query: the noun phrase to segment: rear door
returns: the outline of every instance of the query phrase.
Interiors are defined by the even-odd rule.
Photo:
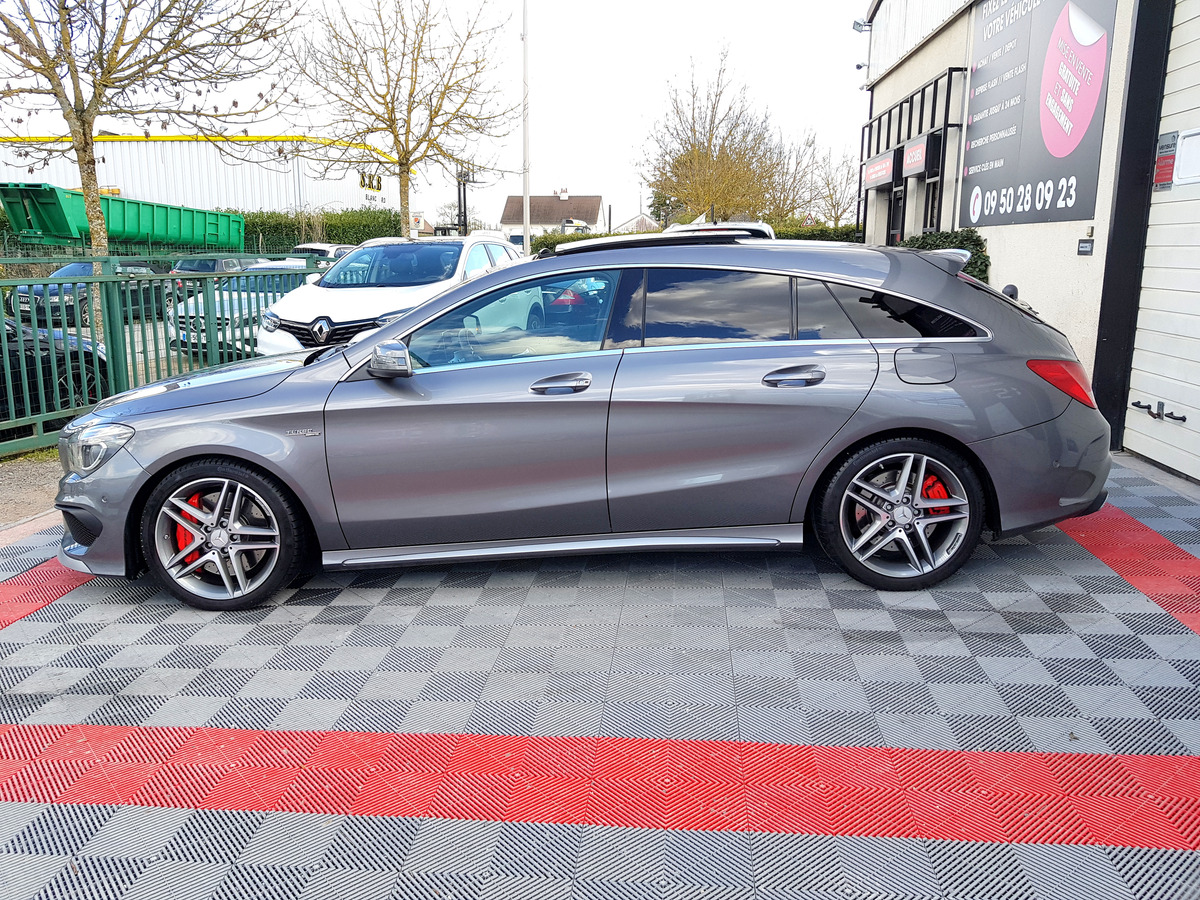
[[[608,433],[608,484],[613,532],[787,523],[798,484],[814,457],[863,402],[878,372],[877,354],[869,342],[861,338],[824,284],[781,274],[697,268],[647,269],[644,296],[644,343],[635,347],[627,330],[620,345],[626,347],[613,390]]]

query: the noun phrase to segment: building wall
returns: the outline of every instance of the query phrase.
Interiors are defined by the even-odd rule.
[[[255,146],[238,145],[238,152],[249,157],[242,161],[226,156],[209,143],[187,139],[116,140],[97,139],[97,174],[100,185],[119,188],[121,197],[207,209],[223,208],[251,211],[337,210],[370,206],[399,209],[398,187],[390,179],[383,179],[380,192],[361,188],[358,171],[325,176],[316,161],[277,157],[276,149],[293,150],[295,142],[264,142]],[[67,188],[78,188],[81,179],[73,158],[58,158],[31,174],[28,163],[17,156],[21,145],[0,141],[0,181],[48,183]]]
[[[953,66],[969,66],[969,47],[970,43],[969,14],[964,11],[929,40],[913,52],[896,67],[872,85],[872,108],[875,113],[885,110],[906,97],[914,90]]]
[[[1108,234],[1117,172],[1119,146],[1135,3],[1118,3],[1114,28],[1095,213],[1092,220],[998,226],[978,229],[986,241],[991,263],[990,283],[999,288],[1012,282],[1020,289],[1020,298],[1031,305],[1046,321],[1066,334],[1088,373],[1093,371]],[[1090,237],[1094,240],[1094,256],[1078,256],[1078,241]],[[958,228],[971,224],[959,221]]]
[[[1187,422],[1153,418],[1137,408],[1128,409],[1124,438],[1125,447],[1200,480],[1200,183],[1176,184],[1170,190],[1156,191],[1152,197],[1130,387],[1129,401],[1148,403],[1154,411],[1161,400],[1165,412],[1187,417]],[[1200,130],[1200,0],[1180,0],[1176,6],[1159,134]]]

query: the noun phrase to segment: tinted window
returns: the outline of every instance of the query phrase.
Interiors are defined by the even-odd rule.
[[[647,275],[645,326],[645,346],[652,346],[739,341],[787,340],[791,333],[791,279],[785,276],[733,271],[677,269],[649,269]]]
[[[217,261],[212,259],[185,259],[178,262],[175,267],[175,271],[180,272],[215,272],[217,269]]]
[[[621,349],[642,346],[644,303],[644,272],[640,269],[624,271],[614,298],[609,333],[604,345],[605,349]]]
[[[796,291],[796,339],[801,340],[834,340],[859,339],[860,335],[827,288],[823,283],[797,277],[795,281]]]
[[[553,275],[493,291],[458,306],[413,333],[407,341],[415,364],[422,369],[477,362],[595,351],[600,350],[617,286],[619,272],[597,271],[584,274]]]
[[[953,315],[926,305],[881,292],[873,292],[837,285],[831,285],[832,290],[864,338],[956,338],[977,336],[975,328]]]

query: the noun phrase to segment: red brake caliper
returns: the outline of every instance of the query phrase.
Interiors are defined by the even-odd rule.
[[[176,524],[176,533],[177,550],[181,551],[191,544],[192,534],[184,526]],[[200,509],[200,494],[196,493],[187,501],[190,506]],[[191,564],[199,558],[199,551],[194,551],[184,559],[184,563]],[[181,514],[187,521],[199,524],[199,520],[185,512]]]
[[[950,495],[942,481],[934,475],[929,475],[925,480],[922,487],[922,498],[929,500],[936,500],[949,499]],[[951,510],[947,507],[938,507],[927,510],[932,515],[947,515]]]

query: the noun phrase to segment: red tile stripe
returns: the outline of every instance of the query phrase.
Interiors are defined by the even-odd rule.
[[[1200,757],[975,752],[586,737],[512,737],[471,735],[269,731],[68,725],[0,725],[0,800],[7,801],[421,817],[696,830],[711,830],[1184,849],[1200,850]]]
[[[1194,631],[1200,633],[1200,560],[1125,512],[1109,504],[1090,516],[1060,522],[1059,528],[1104,563],[1136,589]]]
[[[91,580],[92,576],[72,571],[52,559],[38,565],[0,584],[0,629],[5,627],[40,609]]]

